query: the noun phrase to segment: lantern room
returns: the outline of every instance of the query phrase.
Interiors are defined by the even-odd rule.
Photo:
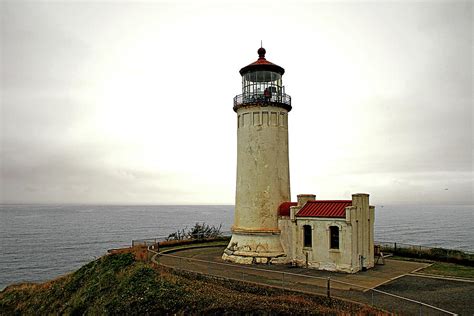
[[[269,105],[282,107],[290,111],[291,109],[291,97],[285,93],[285,88],[282,84],[282,76],[285,71],[283,68],[266,60],[265,56],[266,50],[262,47],[258,49],[259,57],[257,61],[242,68],[240,71],[242,78],[242,94],[238,95],[234,98],[234,111],[241,107],[255,105]]]

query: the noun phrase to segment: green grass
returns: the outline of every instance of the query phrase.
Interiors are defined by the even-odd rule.
[[[437,262],[432,265],[419,271],[418,272],[443,276],[448,276],[466,278],[474,278],[474,267],[470,267],[451,263]]]
[[[168,280],[160,279],[152,267],[144,263],[135,261],[132,254],[116,254],[103,257],[88,264],[71,274],[53,281],[38,285],[19,285],[11,287],[0,293],[0,315],[21,314],[33,315],[38,314],[63,314],[72,315],[95,314],[140,314],[145,313],[164,314],[185,308],[182,300],[187,294],[182,285]]]
[[[391,256],[389,259],[399,260],[404,261],[408,261],[430,263],[434,263],[428,267],[418,271],[418,272],[422,273],[431,274],[442,276],[447,276],[465,278],[474,278],[474,267],[468,266],[452,263],[440,262],[436,262],[432,260],[413,258],[404,257],[396,256]]]

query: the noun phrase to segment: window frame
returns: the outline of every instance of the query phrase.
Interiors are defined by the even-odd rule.
[[[306,248],[312,248],[312,229],[311,225],[306,225],[303,225],[303,247]]]
[[[339,227],[337,226],[331,225],[333,226],[329,226],[329,248],[332,249],[336,250],[340,249],[340,236]]]

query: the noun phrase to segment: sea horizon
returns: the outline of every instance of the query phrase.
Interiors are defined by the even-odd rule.
[[[0,206],[15,205],[54,205],[58,206],[65,205],[78,205],[101,206],[221,206],[235,206],[234,203],[169,203],[126,203],[104,202],[0,202]],[[474,202],[464,202],[456,203],[452,202],[448,203],[444,202],[419,203],[411,202],[388,202],[386,203],[370,203],[370,205],[381,207],[388,206],[414,206],[418,205],[429,206],[474,206]],[[320,200],[329,200],[327,199],[317,199]],[[329,199],[332,200],[339,200],[337,199]]]
[[[110,249],[130,246],[133,239],[142,239],[164,237],[179,230],[192,227],[196,223],[204,223],[216,226],[222,225],[222,232],[229,232],[234,219],[234,205],[223,204],[209,205],[131,205],[36,203],[32,204],[0,204],[0,237],[2,241],[0,245],[2,255],[0,259],[0,289],[10,284],[20,282],[41,282],[74,270],[86,263],[105,254]],[[471,228],[474,217],[472,205],[441,205],[409,204],[399,205],[384,204],[376,206],[375,229],[375,240],[381,242],[393,242],[474,252],[474,233]]]

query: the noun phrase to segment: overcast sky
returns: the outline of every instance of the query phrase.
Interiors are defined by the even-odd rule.
[[[285,68],[283,82],[292,98],[293,109],[289,115],[291,193],[294,200],[298,193],[316,193],[319,199],[349,199],[351,193],[370,192],[372,203],[473,203],[473,6],[471,1],[319,2],[236,1],[232,4],[216,1],[127,2],[102,1],[46,2],[0,1],[1,34],[1,191],[0,202],[115,203],[146,204],[234,204],[236,157],[236,115],[232,109],[234,96],[241,93],[240,68],[256,60],[261,39],[267,51],[267,59]]]

